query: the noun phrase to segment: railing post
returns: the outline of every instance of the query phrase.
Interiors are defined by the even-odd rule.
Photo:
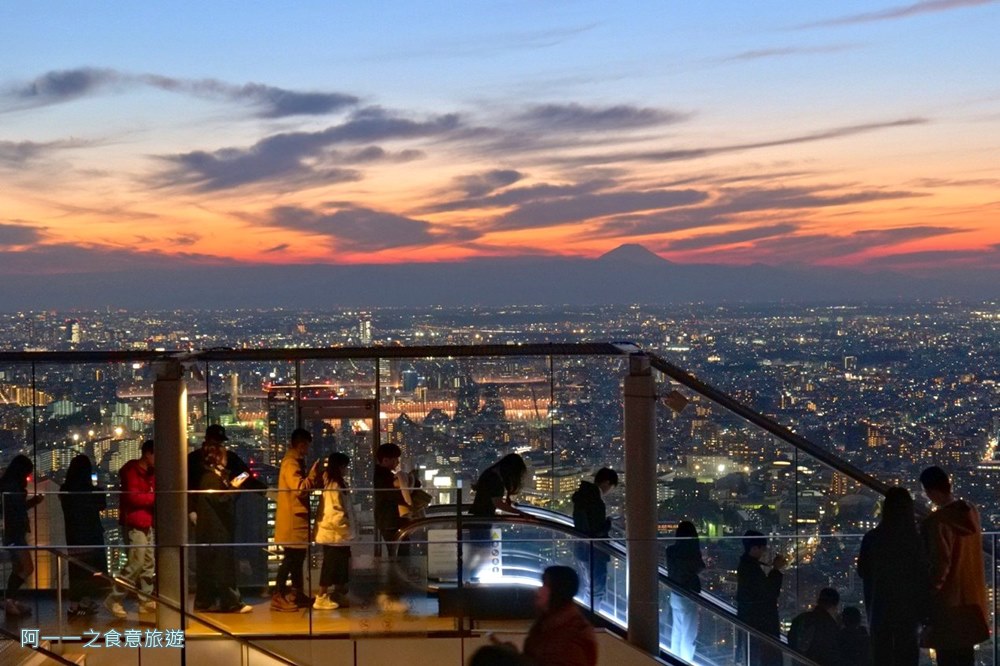
[[[154,437],[156,494],[156,565],[159,596],[183,609],[180,613],[159,603],[156,612],[157,627],[161,629],[184,629],[184,611],[186,607],[186,590],[183,552],[188,539],[187,478],[187,394],[183,376],[183,364],[179,361],[168,361],[157,365],[154,389]]]
[[[656,401],[656,387],[651,371],[649,359],[645,354],[633,354],[629,360],[629,373],[624,384],[625,473],[626,479],[625,509],[627,541],[628,603],[628,641],[653,655],[659,654],[659,627],[656,482],[657,455],[655,407]]]

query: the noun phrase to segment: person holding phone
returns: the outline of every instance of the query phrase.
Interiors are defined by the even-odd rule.
[[[303,571],[309,539],[309,490],[320,486],[318,459],[310,468],[306,468],[306,459],[312,440],[312,433],[302,428],[297,428],[291,434],[288,450],[280,464],[274,542],[283,547],[283,557],[277,572],[276,589],[271,602],[271,609],[276,611],[293,612],[311,606],[314,601],[305,591]]]
[[[760,532],[749,530],[744,534],[743,541],[744,552],[739,562],[737,573],[737,615],[739,619],[763,633],[778,639],[780,635],[780,621],[778,605],[783,579],[782,570],[788,562],[781,553],[774,554],[768,573],[764,571],[764,557],[769,550],[767,538]],[[743,649],[749,649],[749,666],[780,666],[783,658],[779,649],[758,639],[750,637],[749,644],[743,643]],[[746,641],[746,635],[741,632],[739,637]]]

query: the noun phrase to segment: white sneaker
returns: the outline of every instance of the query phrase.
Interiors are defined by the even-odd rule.
[[[109,597],[104,600],[104,605],[111,614],[116,618],[123,619],[127,617],[127,613],[121,603]]]
[[[388,613],[405,613],[409,610],[409,606],[406,602],[399,599],[393,599],[385,594],[379,594],[375,600],[380,611]]]
[[[314,610],[334,610],[339,608],[339,604],[334,601],[326,594],[319,594],[316,598],[312,606]]]
[[[145,602],[141,602],[139,605],[139,612],[145,614],[150,614],[156,612],[157,605],[154,600],[150,600]]]
[[[244,604],[238,608],[235,612],[239,614],[247,614],[253,612],[253,606],[248,604]]]

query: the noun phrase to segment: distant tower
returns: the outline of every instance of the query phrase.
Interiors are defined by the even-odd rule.
[[[857,366],[857,356],[844,356],[843,362],[844,364],[844,370],[850,372],[856,370]]]
[[[366,314],[361,317],[359,324],[359,336],[362,346],[369,346],[372,342],[372,323],[370,315]]]
[[[78,320],[68,320],[65,325],[65,340],[74,344],[81,342],[81,328]]]
[[[238,374],[234,372],[229,377],[229,386],[230,410],[234,415],[237,414],[239,403],[239,379]]]

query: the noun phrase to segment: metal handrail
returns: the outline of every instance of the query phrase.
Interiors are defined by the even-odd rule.
[[[45,656],[46,658],[54,660],[66,666],[79,666],[76,662],[70,661],[63,656],[40,645],[36,646],[30,645],[26,646],[22,643],[21,647],[25,647]],[[16,642],[22,641],[19,636],[5,628],[0,627],[0,636],[8,640]]]
[[[828,466],[870,489],[884,495],[890,489],[888,485],[854,465],[824,448],[795,433],[785,426],[733,398],[729,395],[697,378],[692,374],[654,354],[647,353],[651,366],[685,387],[714,402],[727,410],[767,431],[782,441],[808,454]]]
[[[97,576],[104,580],[127,590],[150,598],[182,616],[191,618],[196,622],[222,634],[228,638],[250,647],[281,663],[285,666],[299,666],[296,662],[285,657],[244,637],[234,634],[224,627],[200,616],[194,615],[172,601],[165,599],[154,591],[148,592],[142,591],[127,580],[113,576],[102,570],[98,569],[68,553],[68,551],[53,547],[36,547],[36,550],[44,550],[64,559]]]
[[[660,582],[671,590],[671,594],[678,593],[687,598],[704,610],[717,616],[723,616],[724,620],[757,639],[778,649],[784,654],[790,653],[797,663],[806,666],[820,666],[815,662],[808,659],[792,649],[779,637],[774,637],[760,631],[737,617],[732,607],[716,601],[711,595],[695,594],[685,589],[667,577],[665,569],[660,567]],[[574,528],[552,521],[548,521],[535,517],[507,514],[490,517],[462,515],[462,525],[475,524],[494,524],[498,522],[544,527],[593,544],[597,548],[610,544],[610,541],[592,539]],[[453,513],[449,515],[431,516],[412,521],[398,531],[397,536],[401,540],[414,531],[435,524],[455,521],[458,517]],[[622,557],[624,548],[614,549],[610,547],[604,551]]]

